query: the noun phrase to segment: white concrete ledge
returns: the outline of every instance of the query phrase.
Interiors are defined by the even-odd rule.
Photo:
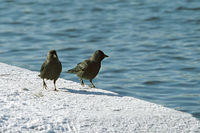
[[[189,114],[173,110],[162,106],[137,99],[132,97],[122,96],[115,93],[99,89],[82,88],[80,84],[70,81],[62,79],[58,79],[57,84],[58,92],[53,91],[53,84],[51,80],[47,84],[50,90],[42,90],[42,80],[37,76],[39,72],[35,72],[2,63],[0,63],[0,132],[50,132],[95,133],[113,132],[126,133],[156,132],[160,133],[173,132],[200,132],[200,122]]]

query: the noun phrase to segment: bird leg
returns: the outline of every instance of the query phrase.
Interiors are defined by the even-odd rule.
[[[56,88],[56,80],[54,80],[53,84],[54,82],[54,91],[58,91]]]
[[[44,79],[43,80],[43,88],[46,89],[47,89],[47,86]]]
[[[96,88],[92,81],[93,80],[90,80],[92,87],[92,88]]]
[[[81,85],[84,86],[84,83],[82,79],[80,79]]]

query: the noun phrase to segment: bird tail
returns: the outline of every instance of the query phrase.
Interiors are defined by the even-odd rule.
[[[65,72],[69,73],[77,73],[76,69],[71,69]]]

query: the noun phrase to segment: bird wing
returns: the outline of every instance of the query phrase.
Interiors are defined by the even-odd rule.
[[[85,71],[83,70],[87,69],[89,61],[90,60],[86,60],[78,64],[77,65],[75,68],[77,70]]]
[[[44,70],[47,63],[46,64],[46,60],[42,65],[40,70],[40,74],[38,76],[40,77],[42,72],[46,71]]]
[[[62,72],[62,65],[60,61],[59,60],[59,64],[60,72]]]
[[[90,61],[88,60],[86,60],[78,64],[77,65],[76,67],[67,71],[67,73],[78,73],[78,72],[86,70],[88,67],[88,65]]]
[[[41,72],[45,69],[46,63],[47,65],[46,60],[42,65],[40,71]]]

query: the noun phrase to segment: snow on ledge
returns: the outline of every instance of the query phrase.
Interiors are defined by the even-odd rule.
[[[132,97],[122,96],[115,93],[99,89],[83,87],[79,84],[68,80],[60,79],[57,80],[57,84],[58,92],[53,91],[53,85],[52,81],[48,81],[47,83],[49,90],[42,89],[42,80],[37,75],[40,73],[9,65],[2,63],[0,63],[0,119],[0,132],[59,132],[82,133],[106,133],[111,132],[120,133],[151,132],[149,133],[156,132],[160,133],[163,132],[200,132],[200,122],[189,114],[181,112],[152,103],[140,100]]]

